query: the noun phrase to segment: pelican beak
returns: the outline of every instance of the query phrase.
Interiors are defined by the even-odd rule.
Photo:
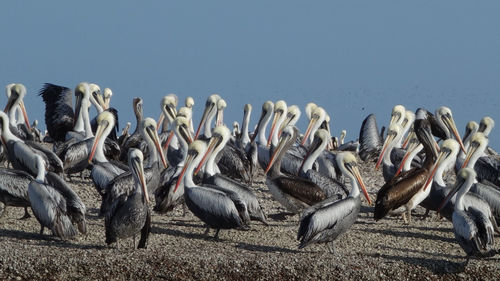
[[[271,157],[265,172],[266,175],[276,160],[277,159],[276,156],[279,155],[279,154],[285,146],[285,145],[288,141],[290,138],[290,136],[282,137],[279,143]]]
[[[223,109],[217,110],[216,121],[216,126],[221,126],[223,122]]]
[[[267,143],[267,146],[270,146],[271,142],[274,132],[277,120],[278,120],[282,113],[281,111],[276,111],[278,112],[275,112],[271,128]]]
[[[450,200],[460,188],[463,185],[464,181],[464,180],[457,177],[457,181],[455,185],[452,189],[447,196],[440,205],[437,210],[437,214],[438,212],[439,214],[442,209]]]
[[[168,147],[174,135],[174,131],[172,130],[171,130],[167,139],[167,140],[163,146],[163,150],[166,150]]]
[[[286,119],[283,122],[280,126],[278,133],[278,138],[282,136],[281,135],[285,127],[288,126],[293,118],[293,116],[291,115],[287,115]]]
[[[133,159],[132,166],[139,179],[144,196],[147,203],[148,205],[150,202],[149,196],[148,192],[145,178],[143,165],[142,161],[141,161],[137,159]]]
[[[183,178],[187,168],[193,160],[194,159],[193,155],[188,155],[184,166],[179,176],[175,187],[173,192],[174,194],[177,190]]]
[[[208,116],[212,110],[214,106],[214,104],[210,104],[209,106],[206,106],[201,119],[197,130],[195,135],[194,140],[197,140],[200,131]]]
[[[82,100],[82,95],[80,94],[78,95],[76,95],[75,110],[75,114],[73,120],[73,125],[75,125],[77,120],[80,113]]]
[[[105,123],[106,125],[99,124],[98,126],[92,147],[91,152],[88,159],[88,163],[91,163],[94,156],[96,150],[97,144],[98,143],[100,138],[101,138],[105,128],[108,125],[106,121]]]
[[[472,156],[478,148],[479,147],[476,143],[472,143],[470,146],[468,151],[467,152],[466,157],[461,168],[463,168],[467,166],[470,161],[470,160]]]
[[[438,158],[433,167],[432,171],[428,176],[424,185],[424,190],[423,188],[424,192],[430,184],[433,179],[436,172],[446,153],[442,151],[441,151],[438,156]]]
[[[378,160],[376,164],[375,169],[376,170],[378,169],[381,163],[385,153],[388,146],[393,140],[395,138],[395,134],[392,133],[388,135],[385,141],[381,152],[379,156]]]
[[[203,157],[195,170],[194,175],[197,175],[203,166],[205,162],[209,155],[211,155],[215,146],[220,142],[221,138],[220,136],[216,136],[218,137],[213,137],[211,138],[207,149]]]
[[[11,108],[14,101],[13,95],[11,93],[11,96],[10,96],[4,109],[4,113],[5,112],[7,113],[10,109]]]
[[[164,168],[167,168],[168,166],[166,162],[164,154],[160,144],[159,138],[156,130],[155,130],[148,128],[147,127],[147,132],[153,141],[155,145],[155,146],[158,151],[160,155],[161,160],[164,166]]]
[[[21,100],[19,104],[20,107],[24,118],[25,119],[25,123],[29,131],[30,127],[31,129],[29,121],[25,107],[24,102]]]
[[[413,151],[413,150],[417,148],[418,146],[417,142],[412,142],[408,147],[408,148],[399,166],[397,171],[394,176],[395,177],[397,177],[401,172],[409,156]]]
[[[314,125],[318,120],[318,118],[313,117],[310,121],[305,134],[304,135],[302,140],[301,145],[304,145],[307,140],[308,136],[309,136]]]
[[[416,134],[415,133],[413,130],[411,130],[406,137],[402,145],[402,147],[404,150],[407,146],[410,140],[415,137]]]
[[[162,124],[165,117],[164,113],[162,112],[164,111],[162,111],[159,118],[158,119],[157,126],[156,130],[158,131],[161,125]]]
[[[452,118],[445,115],[442,118],[447,127],[448,127],[453,134],[455,138],[458,142],[463,152],[466,153],[466,151],[463,143],[462,140],[459,135],[454,121],[453,118]]]
[[[361,176],[361,175],[357,167],[358,166],[355,166],[349,165],[350,169],[352,173],[353,174],[362,190],[364,195],[367,200],[369,205],[371,205],[372,204],[366,188]]]

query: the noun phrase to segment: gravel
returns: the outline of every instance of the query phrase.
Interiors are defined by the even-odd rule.
[[[26,220],[19,220],[24,209],[9,207],[0,221],[0,280],[65,280],[72,279],[95,280],[154,279],[179,280],[206,280],[210,279],[227,280],[366,280],[385,279],[408,280],[497,280],[500,270],[499,255],[485,259],[472,259],[464,268],[465,254],[455,240],[451,223],[443,219],[437,219],[435,214],[423,219],[425,210],[419,207],[415,210],[411,225],[404,225],[400,217],[388,217],[376,222],[372,219],[374,208],[367,206],[365,199],[358,220],[349,231],[336,241],[334,254],[329,253],[325,245],[314,245],[298,251],[296,236],[298,225],[298,216],[286,215],[278,203],[272,199],[261,175],[254,185],[254,190],[268,216],[269,227],[255,221],[249,231],[221,230],[219,241],[213,239],[213,231],[207,236],[202,222],[188,211],[184,217],[181,207],[168,215],[159,215],[153,212],[152,221],[152,231],[147,249],[133,250],[131,239],[120,240],[118,245],[107,246],[104,241],[104,220],[97,217],[100,198],[86,172],[85,180],[75,176],[71,185],[84,201],[87,207],[88,234],[69,241],[63,241],[49,234],[39,235],[39,224],[33,216]],[[376,192],[384,182],[380,171],[373,172],[373,163],[361,163],[362,174],[371,196],[375,200]]]

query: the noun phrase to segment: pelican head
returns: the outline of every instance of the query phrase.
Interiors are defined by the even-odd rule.
[[[450,108],[444,106],[440,106],[436,111],[436,114],[435,114],[438,120],[439,124],[446,129],[446,133],[448,138],[450,138],[452,133],[454,138],[458,141],[460,146],[463,152],[464,151],[465,153],[465,148],[463,144],[462,140],[459,135]]]
[[[350,152],[339,152],[336,157],[337,164],[343,172],[347,174],[351,179],[356,181],[361,188],[365,197],[371,206],[371,201],[360,173],[358,168],[358,164],[355,155]],[[352,182],[352,188],[349,196],[353,196],[360,191],[359,188],[357,192],[354,190],[354,182]]]
[[[323,151],[326,147],[330,139],[330,135],[327,130],[323,129],[319,129],[315,132],[313,140],[303,160],[299,169],[299,171],[303,169],[303,167],[307,160],[313,152],[318,150]]]
[[[495,123],[493,119],[491,117],[487,116],[481,119],[478,130],[479,132],[483,132],[485,136],[488,136],[491,131],[494,127]]]
[[[110,104],[110,100],[113,94],[111,89],[109,88],[105,88],[103,94],[104,109],[108,109]]]
[[[275,148],[274,151],[271,156],[270,160],[266,169],[265,170],[266,175],[267,173],[274,164],[277,158],[277,157],[289,143],[297,138],[298,134],[298,129],[295,127],[290,126],[285,128],[278,144]]]
[[[106,136],[110,133],[114,126],[116,121],[114,116],[111,112],[107,111],[102,111],[97,117],[97,124],[98,124],[92,147],[91,152],[88,159],[88,162],[91,163],[93,158],[96,151],[97,145],[104,134]]]
[[[312,113],[311,115],[310,122],[304,135],[302,140],[301,145],[304,145],[311,132],[317,130],[319,127],[323,122],[325,120],[326,112],[322,107],[316,107]]]
[[[468,145],[472,136],[474,134],[479,130],[479,126],[477,122],[473,121],[469,121],[466,126],[465,132],[463,138],[464,145]]]
[[[310,120],[313,112],[318,106],[314,103],[310,102],[311,103],[306,104],[305,108],[305,112],[308,119]]]
[[[458,196],[457,194],[457,199],[455,202],[455,210],[463,210],[463,206],[458,202],[459,197],[461,197],[461,194],[466,194],[472,185],[477,175],[473,168],[469,168],[465,167],[467,168],[463,168],[457,173],[455,185],[443,201],[437,210],[438,214],[441,210],[449,201],[457,191],[461,190]]]
[[[224,99],[220,98],[217,102],[217,113],[216,122],[216,126],[221,126],[223,123],[223,111],[227,106],[227,104]]]
[[[21,109],[27,128],[30,129],[30,126],[28,118],[24,104],[23,99],[26,94],[26,87],[22,84],[16,84],[11,87],[10,92],[10,96],[4,111],[7,112],[14,108],[14,107],[18,105]]]
[[[404,120],[405,114],[405,107],[402,105],[397,105],[395,106],[394,106],[392,111],[389,126],[393,124],[394,123],[402,124]]]
[[[74,122],[76,122],[79,116],[82,109],[82,104],[86,105],[87,107],[91,104],[85,104],[89,101],[90,97],[90,88],[88,83],[86,82],[81,82],[76,86],[75,91],[75,99],[76,97],[75,105],[75,109]]]
[[[142,130],[141,130],[143,138],[143,139],[148,140],[148,142],[152,143],[157,150],[160,156],[160,158],[164,166],[164,168],[167,168],[167,164],[165,158],[159,139],[158,134],[156,130],[157,125],[155,120],[151,118],[145,118],[145,119],[141,121],[140,125]]]
[[[178,103],[178,97],[174,94],[169,94],[165,96],[164,96],[161,101],[161,114],[157,123],[158,127],[162,124],[165,117],[166,117],[169,123],[172,123],[175,118],[177,114],[176,108]],[[164,130],[166,129],[165,127]]]
[[[195,135],[195,140],[197,139],[202,126],[206,121],[209,115],[212,114],[214,110],[216,110],[218,100],[221,98],[218,94],[211,94],[207,99],[205,106],[204,112],[203,112],[201,120]]]
[[[91,83],[89,84],[90,94],[90,101],[92,102],[99,112],[102,112],[105,108],[105,103],[102,96],[100,87],[97,85],[93,83]]]
[[[301,115],[301,112],[298,106],[296,105],[292,105],[287,108],[287,114],[286,118],[281,124],[280,129],[279,127],[278,137],[280,137],[282,132],[285,127],[290,126],[294,126],[299,119]]]
[[[483,133],[479,132],[476,132],[471,138],[470,143],[462,168],[467,167],[472,167],[473,169],[473,166],[478,159],[480,157],[481,157],[485,150],[487,146],[489,141],[487,137]],[[471,163],[473,164],[468,164]]]
[[[251,112],[252,110],[252,105],[250,104],[245,104],[244,109],[244,113],[246,114],[247,112]]]
[[[285,112],[287,112],[287,106],[285,101],[283,100],[278,100],[274,105],[274,116],[270,131],[270,132],[267,144],[269,146],[273,137],[274,133],[275,133],[276,125],[278,122],[283,123],[286,117]]]
[[[186,97],[185,102],[185,106],[191,109],[192,109],[192,108],[194,105],[194,100],[191,96],[187,96],[189,97]]]
[[[190,123],[188,119],[182,116],[177,116],[174,120],[172,124],[172,129],[168,138],[163,147],[163,149],[167,149],[174,135],[174,132],[178,133],[177,134],[180,138],[181,142],[186,142],[184,143],[189,144],[193,142],[193,140],[189,126]]]
[[[221,145],[225,145],[229,139],[230,133],[229,129],[226,126],[222,125],[218,126],[214,129],[213,134],[209,141],[208,146],[205,153],[204,154],[195,171],[195,174],[197,174],[203,165],[206,160],[215,150],[215,148],[220,146]]]
[[[140,184],[143,197],[147,204],[150,202],[144,173],[143,160],[143,154],[140,150],[135,148],[131,148],[128,152],[128,163],[133,176],[135,178],[136,182]]]
[[[190,108],[186,107],[180,107],[178,111],[176,116],[178,117],[180,116],[184,117],[189,120],[190,119],[191,119],[192,114],[192,110]]]
[[[259,128],[268,124],[263,124],[264,120],[269,117],[270,119],[270,116],[273,112],[274,107],[274,103],[271,101],[267,101],[263,103],[262,108],[261,115],[260,115],[257,127],[256,127],[252,137],[250,141],[253,142],[255,139],[257,135],[257,132],[261,129]]]
[[[403,129],[401,125],[397,122],[390,125],[388,130],[387,132],[387,136],[385,140],[375,168],[376,169],[378,169],[380,165],[388,147],[394,145],[398,142],[401,137]]]
[[[458,142],[453,139],[447,139],[441,144],[441,148],[431,173],[428,176],[426,182],[424,186],[424,191],[427,188],[434,177],[438,168],[441,164],[442,163],[449,160],[450,159],[456,159],[458,154],[458,152],[460,149]]]
[[[195,140],[189,145],[185,164],[179,175],[176,185],[173,192],[175,193],[178,188],[180,183],[183,178],[187,168],[190,168],[192,172],[192,170],[200,161],[203,155],[207,149],[206,143],[200,140]]]

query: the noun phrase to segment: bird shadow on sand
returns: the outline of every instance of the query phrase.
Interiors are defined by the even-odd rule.
[[[433,234],[427,234],[415,232],[407,231],[400,231],[392,229],[360,229],[361,231],[373,233],[379,233],[385,235],[390,235],[398,237],[407,237],[423,239],[430,240],[434,240],[451,243],[455,243],[456,240],[454,238],[450,238],[438,236]]]
[[[455,262],[441,258],[430,258],[414,257],[410,257],[395,255],[380,254],[366,254],[371,257],[382,258],[391,261],[398,262],[403,261],[404,263],[427,268],[427,269],[435,274],[442,275],[442,274],[457,273],[463,272],[465,269],[464,262]]]
[[[267,217],[273,220],[278,221],[283,221],[287,220],[287,217],[291,217],[296,215],[296,214],[288,212],[279,212],[281,213],[269,214],[268,213]]]
[[[215,239],[211,236],[207,234],[199,233],[187,233],[183,231],[173,229],[165,228],[161,228],[156,226],[152,226],[151,231],[151,233],[158,234],[168,235],[178,237],[182,237],[188,239],[196,239],[206,241],[218,240],[216,239]],[[222,239],[217,239],[220,241],[225,241]]]
[[[167,222],[156,222],[155,220],[154,224],[161,225],[163,225],[167,227],[170,226],[193,227],[191,228],[206,228],[205,226],[199,223],[197,223],[193,221],[176,219],[173,219]]]
[[[298,253],[300,252],[296,250],[279,247],[273,246],[267,246],[250,244],[242,242],[241,242],[236,245],[236,248],[243,249],[245,250],[258,252],[271,253],[275,252],[278,253]]]
[[[80,244],[80,241],[76,240],[62,240],[56,236],[45,234],[41,234],[33,232],[28,232],[16,230],[0,230],[0,237],[8,237],[12,238],[25,240],[32,241],[37,245],[42,246],[50,246],[62,248],[87,249],[101,249],[105,246],[97,245],[90,245]]]

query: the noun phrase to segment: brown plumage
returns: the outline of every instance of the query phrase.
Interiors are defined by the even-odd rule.
[[[271,158],[265,173],[270,172],[267,176],[266,183],[274,198],[284,206],[292,213],[298,213],[304,208],[326,199],[326,195],[322,189],[312,182],[294,175],[286,175],[281,172],[281,162],[285,153],[292,145],[295,141],[298,135],[298,129],[295,127],[287,127],[283,132],[282,137]]]
[[[378,220],[386,216],[389,211],[395,210],[402,206],[406,207],[409,216],[412,206],[416,205],[414,201],[419,199],[413,197],[422,189],[437,157],[437,153],[434,140],[432,136],[430,123],[427,120],[423,119],[415,121],[415,130],[420,141],[424,147],[426,158],[421,168],[414,168],[395,177],[391,180],[385,183],[378,192],[375,206],[374,219]]]

